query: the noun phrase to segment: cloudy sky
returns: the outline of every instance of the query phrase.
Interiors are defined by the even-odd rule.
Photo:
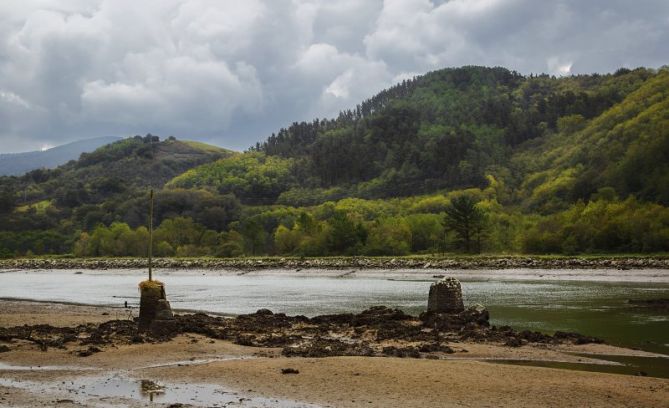
[[[264,0],[1,0],[0,9],[0,152],[27,151],[84,138],[114,135],[154,134],[200,140],[231,148],[243,150],[289,122],[335,115],[341,108],[347,108],[402,79],[439,68],[474,64],[504,66],[522,73],[549,73],[562,76],[574,73],[611,72],[620,67],[658,67],[669,63],[669,0],[657,0]]]

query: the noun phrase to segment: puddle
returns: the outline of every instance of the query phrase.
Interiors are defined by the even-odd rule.
[[[120,373],[106,376],[82,377],[66,381],[46,382],[15,380],[0,377],[0,386],[19,388],[34,393],[40,393],[62,396],[85,405],[104,401],[107,406],[125,406],[124,401],[130,400],[168,404],[187,404],[195,406],[220,407],[230,406],[241,407],[272,407],[285,408],[292,407],[315,408],[319,406],[293,401],[249,396],[245,394],[228,390],[219,385],[207,384],[173,383],[132,378]]]
[[[521,360],[488,360],[488,362],[493,363],[564,369],[581,371],[609,373],[631,375],[639,375],[662,378],[669,378],[669,359],[661,357],[616,356],[610,355],[602,355],[580,354],[574,353],[574,355],[590,358],[595,358],[609,361],[613,364],[602,364],[580,363],[545,361]]]

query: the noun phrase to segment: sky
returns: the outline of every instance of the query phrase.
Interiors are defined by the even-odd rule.
[[[658,67],[669,64],[669,0],[260,0],[1,0],[0,5],[0,153],[37,150],[85,138],[153,134],[207,142],[241,151],[293,122],[333,116],[401,80],[436,69],[466,65],[502,66],[524,73],[547,73],[557,75],[612,72],[621,67]]]

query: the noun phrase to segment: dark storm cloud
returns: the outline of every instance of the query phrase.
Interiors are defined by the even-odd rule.
[[[558,75],[612,71],[622,66],[662,66],[669,54],[669,4],[666,0],[616,1],[457,0],[443,1],[415,0],[364,1],[286,0],[148,0],[140,2],[133,0],[8,0],[0,4],[0,151],[22,151],[94,136],[153,133],[207,141],[242,150],[287,123],[335,114],[401,79],[443,67],[469,64],[506,66],[524,73],[545,72]]]

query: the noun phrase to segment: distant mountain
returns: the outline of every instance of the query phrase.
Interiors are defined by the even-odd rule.
[[[121,139],[120,137],[101,137],[81,140],[58,146],[47,150],[8,154],[0,154],[0,175],[21,175],[29,171],[41,168],[54,168],[66,163],[71,160],[77,160],[82,153],[91,152],[102,146],[115,142]]]

